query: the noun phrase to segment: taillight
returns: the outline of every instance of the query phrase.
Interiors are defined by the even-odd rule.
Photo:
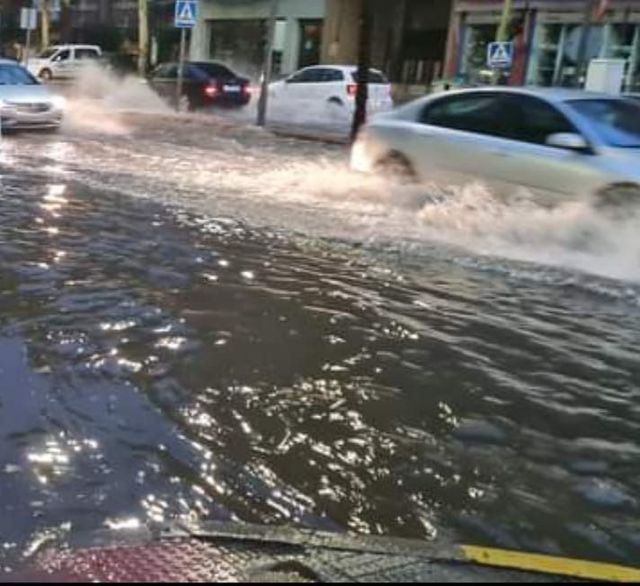
[[[248,95],[252,94],[252,89],[250,86],[246,85],[242,88],[243,93],[248,94]]]
[[[216,96],[218,92],[218,90],[216,86],[210,85],[206,87],[204,91],[207,96],[212,97]]]
[[[357,93],[357,88],[358,88],[357,84],[349,84],[347,87],[347,92],[350,97],[355,97]]]

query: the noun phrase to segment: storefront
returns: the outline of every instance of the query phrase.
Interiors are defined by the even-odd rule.
[[[242,73],[254,78],[258,77],[262,66],[271,3],[266,0],[202,0],[199,21],[193,32],[191,42],[191,59],[222,61]],[[325,12],[325,0],[278,0],[277,17],[273,50],[274,75],[278,76],[291,73],[300,67],[319,63]]]
[[[585,29],[584,23],[586,1],[515,0],[510,36],[515,46],[515,62],[508,81],[513,85],[528,84],[547,86],[577,86],[581,45]],[[491,74],[486,65],[487,45],[495,39],[500,18],[500,2],[488,0],[465,0],[457,3],[450,36],[447,74],[465,83],[482,83],[490,80]],[[640,91],[640,0],[612,0],[608,11],[599,18],[592,19],[586,44],[585,59],[602,58],[617,58],[626,60],[625,90]]]

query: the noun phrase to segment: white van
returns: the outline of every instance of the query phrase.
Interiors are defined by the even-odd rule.
[[[29,59],[28,64],[28,70],[42,81],[49,81],[55,79],[68,79],[76,77],[83,66],[88,63],[98,63],[102,58],[102,51],[100,47],[93,45],[57,45],[44,50],[38,57]]]

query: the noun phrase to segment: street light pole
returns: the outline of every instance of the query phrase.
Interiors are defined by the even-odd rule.
[[[371,46],[372,12],[370,0],[361,0],[361,7],[359,23],[359,48],[357,82],[356,96],[355,100],[356,104],[351,133],[351,140],[354,142],[361,127],[365,124],[367,116],[367,108],[369,84],[371,51]]]
[[[267,33],[261,78],[261,86],[258,104],[257,125],[261,127],[265,126],[267,117],[268,95],[272,72],[273,64],[273,48],[277,16],[278,4],[278,0],[271,0],[269,18],[267,24]]]

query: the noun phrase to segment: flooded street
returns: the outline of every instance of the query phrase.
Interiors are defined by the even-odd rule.
[[[44,542],[79,531],[182,519],[236,520],[495,546],[634,564],[640,550],[640,266],[639,217],[607,219],[580,201],[551,210],[526,201],[499,202],[477,185],[453,197],[349,173],[346,147],[282,137],[211,116],[159,114],[103,116],[88,103],[59,135],[21,135],[4,138],[0,148],[0,527],[0,566],[12,568]]]

